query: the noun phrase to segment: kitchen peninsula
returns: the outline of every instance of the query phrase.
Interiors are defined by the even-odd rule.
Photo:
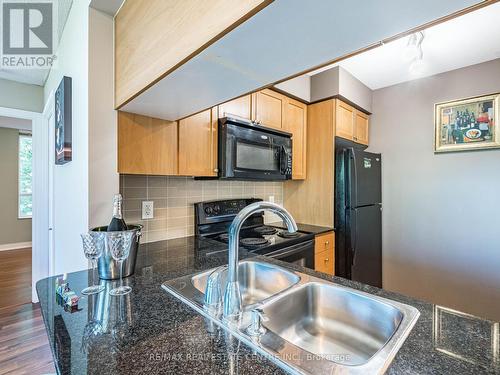
[[[193,237],[143,244],[139,250],[135,274],[124,281],[133,287],[133,292],[123,298],[111,297],[105,292],[80,299],[78,312],[68,312],[57,304],[55,296],[55,278],[43,279],[36,284],[44,320],[57,371],[61,374],[121,374],[125,373],[164,374],[280,374],[285,372],[271,361],[255,353],[247,346],[215,326],[182,302],[162,289],[161,284],[167,280],[212,268],[227,263],[226,253],[224,244],[212,240]],[[376,288],[263,257],[260,259],[372,294],[408,304],[418,309],[421,315],[413,329],[387,370],[388,374],[417,374],[500,373],[498,346],[498,324]],[[87,285],[90,274],[85,271],[68,274],[69,286],[78,292]],[[240,260],[253,255],[240,248]],[[112,287],[111,282],[101,281],[108,289]]]

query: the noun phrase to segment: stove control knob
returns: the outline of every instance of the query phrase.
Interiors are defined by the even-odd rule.
[[[206,210],[204,210],[207,215],[209,215],[213,213],[213,211],[211,207],[209,206],[204,209]]]
[[[213,212],[217,214],[218,213],[220,212],[220,207],[219,205],[215,205],[213,208]]]

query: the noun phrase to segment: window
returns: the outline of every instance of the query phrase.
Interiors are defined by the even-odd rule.
[[[19,179],[19,194],[18,201],[19,207],[18,214],[19,218],[32,218],[32,138],[30,134],[24,134],[20,133],[19,136]]]

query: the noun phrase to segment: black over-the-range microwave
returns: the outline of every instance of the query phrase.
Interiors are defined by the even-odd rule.
[[[219,170],[219,178],[226,179],[253,180],[286,180],[292,178],[292,134],[263,126],[241,118],[225,117],[219,120],[218,164]]]

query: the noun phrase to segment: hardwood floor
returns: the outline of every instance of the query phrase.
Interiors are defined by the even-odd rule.
[[[20,249],[5,251],[0,251],[0,309],[6,307],[29,303],[31,302],[31,288],[32,266],[32,252],[30,247],[24,249]]]
[[[29,304],[4,308],[0,309],[0,375],[7,374],[30,374],[34,375],[53,374],[56,372],[54,366],[46,332],[40,309],[37,305]]]
[[[31,248],[4,251],[0,251],[0,375],[7,374],[30,374],[35,375],[52,374],[56,372],[54,366],[46,332],[39,306],[31,304],[31,277],[32,267]]]

